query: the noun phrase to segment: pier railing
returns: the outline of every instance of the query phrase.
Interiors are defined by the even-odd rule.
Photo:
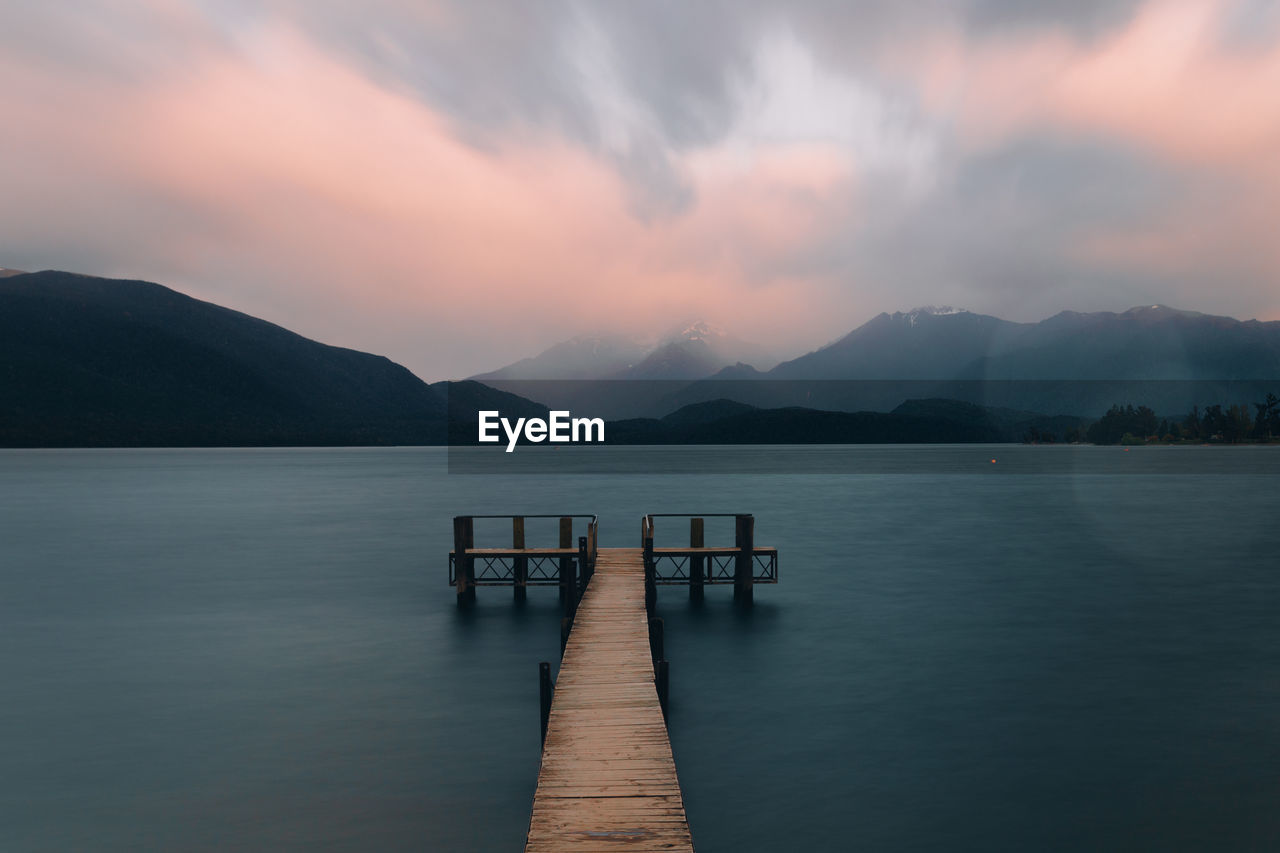
[[[701,599],[704,584],[734,584],[734,599],[751,601],[753,584],[774,584],[778,583],[777,548],[754,545],[754,517],[749,514],[712,513],[699,515],[685,514],[651,514],[642,517],[642,547],[644,551],[647,583],[655,585],[689,585],[691,599]],[[656,547],[654,543],[655,519],[689,519],[689,545],[685,547]],[[705,518],[734,518],[736,540],[732,546],[707,546],[705,540]]]
[[[474,602],[478,586],[513,586],[515,601],[525,601],[529,586],[559,586],[567,617],[571,616],[595,569],[598,552],[598,520],[594,514],[570,515],[470,515],[454,517],[454,549],[448,554],[449,584],[455,588],[459,605]],[[702,600],[704,585],[734,585],[734,600],[751,602],[754,584],[778,584],[778,554],[776,548],[755,545],[753,516],[749,514],[706,513],[701,515],[653,513],[642,516],[641,544],[646,574],[646,598],[652,603],[658,585],[688,585],[691,599]],[[474,532],[476,519],[510,519],[512,531],[510,545],[476,545]],[[558,543],[530,546],[525,535],[526,519],[559,519]],[[658,522],[665,526],[673,519],[688,519],[688,546],[655,546],[654,531]],[[709,518],[733,518],[735,535],[733,544],[706,544],[705,520]],[[585,534],[575,538],[575,521],[586,520]]]
[[[449,554],[449,584],[455,587],[459,604],[475,601],[475,588],[479,586],[513,586],[516,601],[525,601],[527,586],[560,586],[562,598],[575,602],[594,571],[598,549],[598,521],[594,514],[572,515],[471,515],[454,517],[454,548]],[[510,519],[512,526],[511,546],[476,547],[474,533],[475,519]],[[528,547],[525,536],[525,519],[559,519],[558,546]],[[574,521],[586,518],[586,534],[573,541]]]

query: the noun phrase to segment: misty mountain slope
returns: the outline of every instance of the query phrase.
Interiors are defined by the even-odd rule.
[[[878,379],[1107,380],[1271,379],[1280,377],[1280,323],[1238,320],[1157,306],[1143,306],[1123,312],[1064,312],[1036,323],[1017,323],[968,312],[938,313],[927,310],[879,315],[833,344],[782,364],[766,374],[769,379]]]
[[[620,335],[582,336],[556,344],[539,354],[473,378],[480,381],[539,379],[544,380],[620,379],[635,380],[682,380],[705,378],[724,368],[742,362],[768,366],[775,360],[764,347],[734,337],[703,320],[681,325],[654,341]]]
[[[1134,379],[1187,380],[1266,379],[1280,378],[1280,323],[1239,320],[1158,306],[1141,306],[1120,313],[1106,312],[1087,313],[1063,312],[1034,325],[1017,347],[1005,352],[997,351],[966,369],[973,378],[1002,379],[1080,379],[1099,380]]]
[[[771,379],[933,379],[954,377],[958,369],[988,356],[991,352],[1008,346],[1024,333],[1025,325],[971,312],[937,313],[930,308],[909,312],[882,313],[830,345],[779,365],[767,373]]]
[[[768,365],[773,360],[764,348],[729,335],[722,330],[704,322],[699,321],[673,331],[662,339],[642,361],[613,378],[676,380],[699,379],[708,377],[729,366],[749,362]]]
[[[442,439],[445,408],[442,396],[404,368],[383,357],[317,343],[273,324],[192,298],[151,282],[106,279],[49,271],[0,279],[0,442],[11,445],[127,445],[424,443]]]
[[[578,379],[596,379],[621,373],[644,359],[652,347],[637,339],[619,335],[581,336],[558,343],[536,355],[495,370],[475,376],[475,380]]]

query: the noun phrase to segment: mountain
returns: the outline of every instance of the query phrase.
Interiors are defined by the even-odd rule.
[[[661,420],[666,426],[683,427],[712,423],[751,412],[758,411],[757,407],[724,398],[687,405],[665,416]]]
[[[1031,326],[1013,347],[995,349],[966,368],[972,376],[989,379],[1023,379],[1062,378],[1088,380],[1143,379],[1168,380],[1231,380],[1274,379],[1280,376],[1280,322],[1244,321],[1155,305],[1132,308],[1122,313],[1103,312],[1091,313],[1063,312]]]
[[[450,409],[464,414],[497,401],[514,412],[546,411],[532,403],[475,383],[424,383],[405,368],[383,357],[318,343],[263,320],[192,298],[157,284],[49,271],[0,277],[0,446],[209,446],[442,444]]]
[[[707,322],[698,321],[681,325],[654,341],[624,336],[583,336],[559,343],[537,355],[472,378],[483,382],[513,380],[689,380],[710,376],[722,368],[741,362],[770,365],[773,360],[764,348],[734,337]]]
[[[952,399],[1000,409],[1098,418],[1117,402],[1149,405],[1162,415],[1183,415],[1193,406],[1257,402],[1269,392],[1280,393],[1280,323],[1238,320],[1156,305],[1119,312],[1063,312],[1039,322],[1016,322],[962,310],[929,307],[877,316],[831,344],[762,372],[744,359],[726,362],[733,354],[724,337],[703,324],[694,324],[669,336],[638,363],[603,380],[494,382],[505,390],[559,408],[589,411],[612,420],[661,416],[689,404],[724,398],[766,409],[796,407],[830,411],[890,411],[908,399]],[[726,363],[713,373],[706,370],[718,360]],[[611,379],[650,380],[614,383]]]
[[[918,309],[911,312],[882,313],[837,341],[808,354],[783,363],[768,371],[768,379],[929,379],[952,378],[957,370],[1016,340],[1023,330],[1023,325],[984,315],[963,311],[944,313],[935,309]]]
[[[1247,380],[1280,378],[1280,322],[1243,321],[1155,305],[1121,312],[1061,313],[1036,323],[1018,323],[965,311],[922,309],[907,313],[881,314],[836,342],[778,366],[765,375],[769,379],[984,380]]]
[[[731,336],[721,329],[700,320],[667,334],[640,362],[610,378],[663,380],[682,379],[698,379],[711,376],[724,367],[744,362],[768,363],[772,360],[763,348]]]
[[[558,343],[537,355],[472,378],[480,381],[499,380],[562,379],[571,380],[594,379],[613,376],[625,371],[644,359],[653,348],[639,339],[620,335],[606,336],[582,336]]]
[[[760,373],[746,364],[725,368],[709,378],[685,384],[662,398],[666,412],[693,402],[726,398],[764,408],[796,406],[836,411],[889,411],[907,399],[937,398],[963,400],[989,407],[1098,418],[1117,402],[1149,405],[1162,415],[1181,416],[1193,406],[1258,402],[1268,393],[1280,393],[1280,322],[1244,321],[1155,305],[1136,307],[1123,312],[1063,312],[1036,323],[1020,323],[971,312],[929,308],[879,315],[831,344]]]

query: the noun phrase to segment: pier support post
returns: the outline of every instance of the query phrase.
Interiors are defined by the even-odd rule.
[[[562,615],[572,619],[576,614],[577,606],[580,600],[576,572],[576,559],[569,558],[562,574]]]
[[[570,599],[572,595],[570,573],[573,563],[573,558],[561,556],[559,560],[559,589],[562,612],[568,615],[571,609]],[[572,549],[572,517],[560,517],[559,522],[559,549]]]
[[[689,559],[689,598],[691,602],[702,602],[704,597],[704,557],[699,555],[691,555]],[[704,518],[690,518],[690,548],[704,548]]]
[[[551,679],[549,662],[539,662],[540,713],[541,743],[544,747],[548,728],[550,712],[554,690],[554,686]]]
[[[735,544],[739,551],[735,560],[734,600],[744,604],[750,604],[753,600],[753,561],[754,537],[753,532],[754,520],[752,515],[736,515],[735,532]]]
[[[561,619],[560,628],[560,650],[562,659],[567,646],[567,644],[573,625],[573,618],[566,616]]]
[[[654,529],[651,517],[647,516],[642,520],[642,535],[645,599],[646,613],[652,617],[656,607],[656,572],[653,553],[654,543]]]
[[[579,550],[577,575],[578,575],[578,586],[579,600],[585,590],[590,579],[589,572],[588,549],[588,542],[587,537],[583,536],[578,538],[578,550]]]
[[[474,569],[474,558],[468,553],[474,546],[473,519],[469,516],[456,516],[454,520],[454,547],[456,595],[458,606],[467,606],[476,600]]]
[[[527,557],[517,555],[513,558],[514,590],[514,601],[523,603],[527,598],[527,578],[528,566]],[[512,541],[514,549],[525,549],[525,519],[521,515],[512,518]]]
[[[657,662],[655,676],[655,685],[663,717],[665,724],[668,720],[669,688],[669,665],[667,660],[663,659]]]
[[[648,628],[652,659],[656,669],[657,663],[665,658],[664,649],[664,620],[660,617],[651,617],[648,622]]]

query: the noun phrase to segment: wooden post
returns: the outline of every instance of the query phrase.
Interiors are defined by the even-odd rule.
[[[691,602],[702,602],[704,597],[704,557],[700,555],[691,555],[689,559],[689,597]],[[690,518],[690,548],[704,548],[704,518]]]
[[[657,666],[655,674],[655,684],[661,709],[665,724],[668,718],[669,676],[669,665],[667,660],[663,659],[657,662]]]
[[[561,628],[560,633],[561,647],[560,645],[562,659],[566,649],[568,640],[573,626],[573,618],[565,616],[561,620]]]
[[[586,581],[590,580],[586,574],[586,537],[579,537],[577,540],[577,598],[580,602],[582,598],[582,593],[586,592]]]
[[[514,597],[515,602],[524,602],[527,598],[527,572],[528,568],[527,557],[523,556],[516,556],[513,560],[514,583],[513,581]],[[514,549],[525,549],[525,519],[521,515],[512,518],[512,541]]]
[[[566,563],[566,567],[563,571],[562,578],[563,588],[565,592],[563,598],[562,615],[572,619],[576,614],[576,610],[579,600],[578,588],[576,576],[576,560],[569,558]]]
[[[653,553],[654,541],[654,526],[651,518],[646,516],[642,524],[643,565],[644,569],[645,599],[646,613],[652,616],[656,607],[656,572]]]
[[[562,611],[567,614],[572,606],[569,602],[571,595],[571,589],[570,570],[572,566],[572,558],[562,556],[559,560],[559,582],[560,600]],[[562,516],[559,521],[559,548],[564,549],[572,548],[572,518]]]
[[[465,604],[465,595],[466,589],[464,565],[465,557],[465,529],[462,516],[454,516],[453,521],[453,531],[454,545],[453,549],[454,561],[455,586],[457,605],[461,607]]]
[[[588,525],[588,534],[589,540],[588,544],[589,550],[589,574],[593,577],[598,551],[598,523],[594,520]]]
[[[547,733],[554,689],[551,679],[549,662],[539,662],[540,713],[541,743],[545,748],[545,741]]]
[[[651,617],[648,622],[649,638],[653,663],[656,668],[657,662],[665,658],[664,649],[664,620],[660,617]]]
[[[736,540],[735,544],[739,551],[736,557],[735,566],[734,600],[749,605],[753,600],[753,550],[754,546],[753,523],[753,515],[736,515]]]
[[[468,553],[464,562],[467,585],[467,591],[466,596],[468,603],[474,603],[476,599],[475,564],[475,558],[469,553],[474,547],[474,519],[470,516],[465,516],[465,548]]]
[[[473,546],[473,520],[467,516],[456,516],[454,520],[454,559],[456,598],[458,606],[464,606],[475,601],[474,558],[467,553]]]

